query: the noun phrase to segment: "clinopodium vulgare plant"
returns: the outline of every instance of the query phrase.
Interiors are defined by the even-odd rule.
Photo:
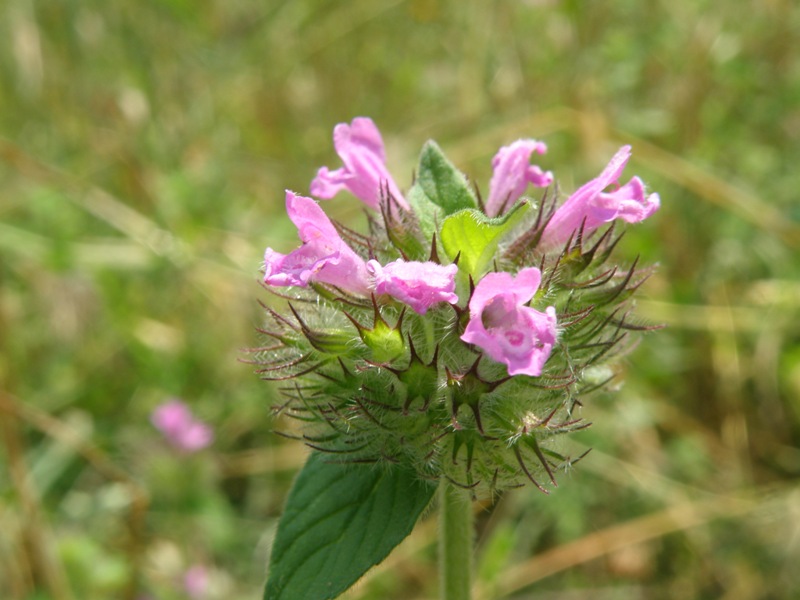
[[[381,532],[382,537],[404,538],[440,483],[481,498],[528,482],[544,492],[556,485],[557,473],[576,461],[560,453],[557,438],[587,426],[577,409],[585,396],[609,381],[607,363],[631,347],[633,334],[645,328],[631,317],[631,296],[650,272],[636,264],[616,265],[612,253],[621,236],[619,221],[636,224],[659,209],[659,195],[647,192],[638,176],[621,182],[631,147],[621,147],[601,173],[562,201],[550,172],[530,163],[532,155],[546,152],[545,143],[525,138],[500,149],[492,160],[493,173],[485,200],[433,141],[424,144],[413,184],[404,193],[386,169],[382,137],[370,118],[357,118],[334,129],[334,145],[344,165],[336,170],[321,168],[309,186],[311,196],[327,200],[346,190],[366,205],[367,236],[331,220],[317,201],[287,190],[286,210],[297,230],[301,246],[285,255],[268,247],[264,261],[264,286],[277,297],[265,304],[264,345],[253,352],[260,376],[280,383],[281,399],[273,411],[298,423],[285,425],[284,435],[298,438],[314,451],[292,490],[273,550],[266,598],[334,597],[391,550],[347,546],[343,532],[360,524],[339,523],[336,551],[366,556],[350,577],[342,577],[334,556],[319,558],[322,534],[313,523],[333,523],[336,502],[347,504],[358,515],[377,502],[383,486],[410,503],[398,531]],[[292,588],[317,578],[321,587]],[[388,507],[382,519],[399,520]],[[304,548],[303,537],[319,540]],[[371,492],[353,493],[361,484]]]

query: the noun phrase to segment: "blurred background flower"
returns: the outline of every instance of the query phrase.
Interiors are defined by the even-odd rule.
[[[183,580],[184,587],[189,597],[193,600],[199,600],[207,596],[209,581],[209,577],[207,569],[201,565],[193,565],[185,572]]]
[[[542,140],[549,149],[533,161],[544,171],[553,170],[564,195],[597,176],[617,149],[630,143],[633,152],[623,182],[634,173],[660,194],[662,207],[651,220],[629,228],[620,251],[661,268],[642,288],[636,313],[669,327],[644,341],[620,369],[626,383],[616,396],[592,398],[579,415],[595,424],[562,451],[576,457],[594,448],[548,498],[534,490],[510,493],[480,513],[478,558],[480,597],[703,598],[788,598],[799,588],[800,472],[800,170],[800,55],[795,51],[800,7],[789,0],[645,3],[621,0],[600,3],[548,0],[488,3],[448,0],[356,0],[352,2],[215,0],[198,7],[184,0],[122,0],[113,3],[7,0],[0,7],[0,527],[0,598],[175,598],[179,592],[153,565],[162,547],[171,546],[184,566],[200,555],[231,581],[225,598],[259,598],[271,536],[292,476],[306,456],[302,445],[269,434],[275,427],[266,411],[273,391],[239,361],[262,319],[257,300],[271,302],[257,284],[264,246],[288,254],[299,242],[283,206],[285,188],[306,196],[319,167],[343,165],[330,140],[333,125],[367,114],[381,127],[389,170],[401,185],[408,183],[422,142],[430,136],[473,181],[489,182],[495,150],[523,137]],[[392,557],[357,586],[351,598],[434,598],[434,524],[425,521]],[[183,457],[159,444],[149,418],[152,407],[175,395],[191,399],[193,410],[215,429],[214,450]],[[363,202],[342,194],[324,205],[330,217],[356,227],[363,222]],[[599,383],[616,373],[591,372]]]
[[[186,404],[177,399],[172,399],[156,407],[151,415],[151,421],[169,443],[178,450],[189,453],[203,449],[213,442],[213,431],[211,427],[195,418]]]

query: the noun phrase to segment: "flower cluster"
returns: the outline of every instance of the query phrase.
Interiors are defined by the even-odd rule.
[[[660,207],[658,194],[648,194],[639,177],[620,183],[631,149],[624,145],[601,173],[560,203],[553,193],[554,174],[530,163],[532,155],[546,153],[545,143],[526,138],[499,149],[492,162],[493,172],[485,204],[433,141],[424,145],[413,185],[404,194],[388,171],[383,141],[375,124],[366,117],[334,128],[334,146],[344,165],[338,169],[320,168],[310,187],[311,196],[328,200],[346,189],[367,207],[368,235],[332,222],[315,199],[286,191],[286,209],[302,244],[287,255],[268,247],[264,260],[264,284],[281,302],[288,299],[288,311],[266,303],[265,345],[253,350],[262,378],[285,382],[277,411],[303,424],[296,435],[312,448],[334,454],[342,461],[400,463],[414,468],[422,478],[445,478],[480,492],[490,492],[530,481],[544,491],[544,477],[555,485],[554,471],[575,462],[552,447],[553,437],[587,426],[574,414],[584,395],[603,385],[600,364],[629,347],[629,333],[644,328],[631,320],[628,299],[648,273],[633,266],[625,269],[608,264],[618,237],[614,235],[615,221],[634,223],[649,217]],[[543,189],[538,202],[525,196],[530,187]]]

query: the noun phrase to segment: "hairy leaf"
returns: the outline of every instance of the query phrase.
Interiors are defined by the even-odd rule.
[[[292,600],[300,598],[328,599],[336,597],[352,585],[369,569],[380,562],[407,536],[435,492],[436,486],[419,480],[413,472],[396,467],[391,468],[333,463],[330,455],[315,453],[310,456],[291,489],[273,546],[268,579],[264,594],[264,600]]]
[[[415,183],[407,194],[407,199],[417,215],[426,236],[431,239],[436,224],[441,222],[445,217],[458,211],[477,207],[477,199],[464,175],[449,161],[435,142],[429,140],[424,146],[421,152]]]

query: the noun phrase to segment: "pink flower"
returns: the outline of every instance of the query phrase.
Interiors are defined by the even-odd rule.
[[[209,575],[207,569],[201,565],[193,565],[184,573],[183,584],[185,590],[190,598],[194,600],[200,599],[206,597],[209,586]]]
[[[546,226],[541,239],[542,246],[547,247],[563,244],[583,225],[583,232],[586,237],[599,227],[618,218],[630,223],[635,223],[643,220],[653,214],[660,207],[660,199],[657,193],[646,195],[642,181],[637,177],[633,177],[628,183],[609,192],[603,192],[607,187],[618,184],[618,180],[630,156],[631,147],[626,145],[617,152],[600,175],[584,185],[571,195],[568,199],[555,213]]]
[[[194,418],[188,406],[176,398],[156,407],[151,416],[151,422],[164,436],[167,441],[178,450],[189,453],[200,450],[210,445],[213,440],[213,431],[208,425]]]
[[[440,302],[457,303],[459,298],[455,293],[455,277],[458,267],[454,264],[445,266],[430,262],[406,262],[398,259],[382,267],[377,260],[370,260],[366,267],[374,279],[374,290],[376,294],[387,294],[408,305],[419,314],[424,315],[431,306]]]
[[[509,375],[522,374],[536,376],[540,375],[556,341],[556,316],[554,307],[548,307],[544,313],[526,306],[535,293],[541,281],[541,274],[538,268],[533,267],[520,270],[516,276],[503,272],[495,272],[485,275],[476,286],[469,303],[470,320],[460,339],[479,347],[494,360],[507,365]]]
[[[309,198],[297,195],[287,189],[286,196],[286,206],[289,217],[296,226],[303,245],[288,255],[279,254],[268,247],[265,253],[265,283],[274,286],[307,286],[310,281],[330,284],[352,293],[367,295],[367,275],[365,261],[354,252],[342,239],[330,220],[316,202]]]
[[[529,164],[531,156],[534,152],[542,154],[548,150],[545,143],[530,139],[516,141],[510,145],[500,148],[492,160],[493,174],[490,184],[489,197],[485,206],[485,213],[491,217],[504,213],[510,207],[521,197],[529,183],[539,187],[545,187],[553,183],[553,176],[551,172],[543,172],[539,166]]]
[[[398,187],[387,170],[383,140],[373,121],[365,117],[356,117],[350,125],[343,123],[336,125],[333,135],[334,147],[345,166],[332,172],[326,167],[322,167],[318,172],[310,187],[311,194],[319,198],[330,199],[345,188],[373,209],[379,210],[382,193],[387,191],[406,211],[409,207]]]

